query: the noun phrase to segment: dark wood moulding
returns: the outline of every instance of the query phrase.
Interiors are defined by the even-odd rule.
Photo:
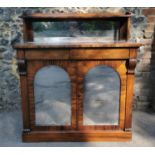
[[[129,13],[125,14],[117,13],[112,14],[114,13],[74,13],[70,14],[66,13],[48,14],[36,13],[34,14],[25,14],[21,16],[21,18],[30,20],[32,19],[33,21],[38,20],[36,21],[45,20],[43,21],[47,20],[50,21],[50,20],[54,21],[52,20],[65,20],[63,19],[67,20],[80,19],[78,20],[87,19],[105,19],[110,18],[116,20],[118,19],[116,18],[126,18],[131,17],[131,14]]]

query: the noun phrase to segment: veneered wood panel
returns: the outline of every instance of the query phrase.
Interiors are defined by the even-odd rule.
[[[52,59],[55,60],[74,60],[91,59],[101,60],[108,59],[125,59],[129,58],[129,50],[127,49],[123,49],[119,48],[121,49],[83,49],[63,50],[54,50],[56,49],[50,50],[32,50],[25,53],[25,55],[26,59],[31,60],[39,60],[37,59],[48,60]]]
[[[26,52],[25,55],[26,59],[31,60],[36,60],[40,59],[45,60],[52,60],[50,59],[55,60],[60,60],[60,59],[62,60],[69,59],[69,50],[62,50],[64,49],[60,50],[62,49],[56,50],[57,49],[52,49],[50,50],[31,50]]]
[[[70,51],[70,59],[103,59],[101,60],[106,59],[125,59],[129,58],[129,50],[127,49],[106,49],[102,48],[104,49],[84,49],[74,50],[74,49]]]

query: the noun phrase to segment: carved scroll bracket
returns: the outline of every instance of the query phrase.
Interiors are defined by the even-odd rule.
[[[18,70],[20,75],[26,75],[27,73],[27,66],[26,68],[27,64],[26,66],[26,60],[24,59],[18,59]]]
[[[127,73],[130,74],[134,74],[137,61],[136,58],[130,58],[127,62]]]

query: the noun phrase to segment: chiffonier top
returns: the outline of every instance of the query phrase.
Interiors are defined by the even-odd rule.
[[[95,41],[93,42],[89,41],[88,43],[88,41],[82,42],[78,41],[80,42],[70,42],[64,41],[66,42],[58,42],[44,43],[30,42],[19,44],[14,45],[14,48],[19,49],[37,49],[42,48],[40,49],[45,48],[45,49],[52,48],[138,48],[143,45],[142,43],[130,42],[98,42],[100,41],[96,42]]]

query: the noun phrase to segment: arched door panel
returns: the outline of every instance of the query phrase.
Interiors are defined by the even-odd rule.
[[[123,129],[124,127],[125,113],[125,105],[126,83],[126,70],[125,61],[82,61],[78,62],[78,68],[81,68],[78,72],[78,101],[79,109],[78,118],[79,128],[82,129],[118,129]]]
[[[61,68],[57,66],[54,66],[50,65],[52,66],[47,66],[42,68],[36,73],[34,81],[34,86],[35,106],[35,120],[37,125],[70,125],[71,123],[71,105],[70,80],[68,74]]]
[[[119,108],[120,88],[120,79],[118,74],[110,67],[104,65],[100,65],[93,68],[89,70],[85,77],[84,82],[84,99],[83,106],[84,104],[83,115],[83,124],[86,125],[118,125],[119,123]]]
[[[29,115],[31,127],[32,130],[47,130],[45,131],[52,130],[69,130],[75,128],[76,128],[76,87],[75,78],[76,80],[75,71],[75,64],[67,61],[44,61],[34,60],[30,62],[29,62],[27,68],[28,66],[28,71],[27,75],[28,79],[28,85],[29,103],[29,107],[30,115]]]

